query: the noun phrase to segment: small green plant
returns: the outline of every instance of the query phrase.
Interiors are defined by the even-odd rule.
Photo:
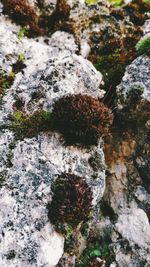
[[[144,54],[148,56],[150,56],[150,36],[146,37],[142,40],[138,42],[136,46],[136,50],[137,50],[139,54]]]
[[[15,131],[19,139],[23,139],[25,137],[32,137],[36,135],[41,131],[48,130],[50,127],[51,113],[46,111],[41,110],[43,111],[39,111],[33,112],[35,113],[31,115],[27,115],[20,111],[15,111],[12,115],[12,124],[11,128]]]
[[[85,0],[85,3],[91,5],[98,3],[97,2],[97,0]]]
[[[18,55],[18,58],[16,62],[12,65],[12,69],[15,74],[17,74],[17,73],[22,71],[26,66],[24,63],[25,57],[26,56],[22,53]]]
[[[110,3],[114,6],[119,6],[123,4],[125,2],[122,0],[109,0]]]
[[[25,58],[25,56],[22,52],[22,54],[19,54],[18,57],[18,61],[23,62],[24,62]]]
[[[150,4],[150,0],[144,0],[145,3]]]
[[[79,260],[79,264],[78,262],[77,267],[82,267],[93,266],[89,264],[91,263],[90,262],[94,260],[98,257],[102,258],[107,259],[109,258],[111,253],[110,251],[109,244],[105,243],[101,244],[98,242],[97,242],[93,244],[92,243],[88,245],[88,247],[84,250],[82,255],[81,256]]]
[[[10,88],[14,80],[15,74],[12,72],[8,74],[7,73],[7,72],[1,69],[0,70],[0,96],[2,96],[4,94],[5,90]]]
[[[28,28],[26,27],[21,27],[18,34],[18,39],[21,41],[25,35],[26,36],[28,33]]]

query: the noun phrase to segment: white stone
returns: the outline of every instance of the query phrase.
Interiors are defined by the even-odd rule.
[[[150,245],[150,226],[147,215],[146,214],[142,209],[136,208],[137,209],[132,208],[134,209],[126,209],[123,214],[119,215],[118,222],[117,220],[116,226],[116,230],[126,239],[132,244],[136,244],[140,247],[148,248]]]

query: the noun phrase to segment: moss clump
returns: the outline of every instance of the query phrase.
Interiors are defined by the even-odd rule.
[[[28,0],[2,0],[2,2],[4,6],[3,12],[6,14],[8,14],[16,23],[24,26],[29,24],[32,22],[36,23],[38,18],[36,13],[33,7],[29,4]]]
[[[4,70],[0,69],[0,96],[2,96],[4,94],[5,90],[10,88],[14,80],[14,78],[15,74],[13,72],[8,74]]]
[[[23,139],[25,137],[30,137],[28,138],[35,136],[41,131],[48,130],[50,127],[51,113],[46,111],[38,111],[34,112],[34,114],[26,116],[23,112],[19,111],[15,111],[12,115],[12,127],[11,125],[12,130],[14,130],[19,139]]]
[[[150,56],[150,36],[146,37],[142,40],[138,42],[136,46],[136,50],[137,50],[139,54],[144,54],[148,56]]]
[[[87,220],[89,216],[90,212],[92,208],[92,192],[90,188],[83,177],[80,177],[76,175],[68,173],[62,173],[62,174],[58,176],[52,185],[51,189],[53,194],[51,203],[48,205],[49,213],[49,218],[52,223],[58,228],[63,226],[62,225],[67,223],[73,227],[76,227],[79,223]]]
[[[108,134],[110,125],[112,124],[113,116],[111,110],[106,107],[103,103],[96,99],[90,96],[86,95],[76,94],[78,95],[69,95],[61,98],[55,102],[53,108],[52,117],[53,127],[57,130],[64,134],[67,140],[73,143],[78,142],[85,144],[95,144],[100,136],[104,136]]]
[[[26,26],[26,31],[25,28],[21,28],[25,30],[23,30],[20,32],[19,33],[19,38],[22,38],[25,32],[29,34],[28,35],[33,37],[39,35],[43,34],[46,32],[38,26],[39,20],[39,15],[37,15],[37,13],[35,9],[35,7],[31,6],[28,0],[2,0],[3,6],[3,13],[9,15],[10,18],[18,24],[24,27]]]
[[[136,25],[143,25],[146,19],[148,19],[148,12],[150,12],[150,5],[144,1],[142,0],[134,0],[130,2],[124,7],[125,13],[125,15],[129,16],[131,21]]]
[[[132,62],[135,57],[136,59],[137,53],[135,47],[136,44],[140,37],[141,31],[139,27],[129,33],[122,34],[119,38],[117,38],[111,37],[106,44],[106,42],[102,42],[101,46],[95,56],[94,53],[94,46],[92,51],[91,49],[91,54],[89,58],[93,63],[95,65],[96,69],[103,73],[103,77],[104,75],[105,88],[107,91],[110,87],[116,87],[120,82],[124,73],[126,66],[127,65],[131,62]],[[112,15],[116,16],[116,12],[115,14],[113,13]]]
[[[53,11],[51,15],[46,18],[47,17],[43,17],[43,20],[42,18],[41,22],[44,26],[45,29],[45,26],[48,30],[48,32],[54,32],[58,30],[63,30],[65,27],[65,23],[68,19],[70,14],[70,9],[71,9],[66,0],[57,0],[56,6],[54,11]]]

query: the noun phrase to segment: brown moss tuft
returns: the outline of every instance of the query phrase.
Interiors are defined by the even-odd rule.
[[[49,213],[49,218],[52,223],[57,226],[58,228],[60,224],[66,223],[68,224],[76,227],[80,222],[85,221],[88,219],[90,211],[91,211],[92,207],[92,192],[90,188],[83,177],[68,173],[62,173],[62,174],[58,176],[52,185],[52,188],[51,188],[53,195],[51,203],[48,205]]]
[[[125,15],[129,16],[131,21],[136,25],[143,25],[146,19],[148,19],[147,11],[148,12],[150,12],[150,5],[146,3],[142,0],[133,0],[133,1],[127,4],[124,9],[126,14]]]
[[[76,94],[78,95],[69,95],[62,98],[55,102],[52,115],[53,127],[57,130],[64,134],[67,139],[72,142],[80,142],[86,144],[95,144],[100,136],[105,136],[108,134],[110,125],[112,124],[113,116],[111,110],[105,106],[102,102],[90,96],[86,95]]]
[[[47,18],[47,24],[49,31],[54,32],[57,30],[59,30],[63,28],[64,26],[65,28],[65,23],[68,19],[70,14],[70,9],[71,9],[69,5],[68,5],[66,0],[57,0],[56,7],[55,9],[49,18]]]
[[[36,23],[38,18],[38,17],[33,7],[29,4],[28,0],[2,0],[2,2],[4,6],[3,12],[6,14],[7,14],[18,24],[23,25],[23,26],[28,24],[32,22]]]
[[[42,28],[38,26],[40,18],[36,11],[35,7],[31,6],[28,0],[2,0],[3,5],[4,5],[3,9],[3,13],[9,15],[9,16],[13,21],[22,26],[27,26],[28,28],[28,36],[30,37],[34,37],[40,35],[44,35],[46,32],[47,31]]]

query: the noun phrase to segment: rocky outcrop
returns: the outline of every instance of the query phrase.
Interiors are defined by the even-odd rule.
[[[1,142],[0,146],[1,156],[1,178],[0,200],[1,204],[0,219],[0,239],[1,243],[0,256],[0,265],[13,267],[18,266],[44,266],[55,267],[63,253],[64,241],[64,237],[56,232],[54,227],[49,223],[47,205],[51,198],[51,184],[57,175],[66,172],[70,172],[80,176],[84,176],[93,193],[93,205],[96,205],[103,195],[105,187],[105,167],[103,151],[100,140],[98,146],[84,148],[80,146],[66,145],[65,141],[61,135],[50,131],[46,132],[41,132],[30,138],[18,138],[14,132],[10,130],[11,120],[11,115],[19,109],[17,103],[22,103],[19,112],[30,115],[39,110],[51,111],[54,101],[64,95],[81,93],[90,95],[97,98],[103,96],[103,92],[99,87],[102,81],[102,75],[94,68],[90,62],[75,54],[76,46],[72,35],[62,32],[56,32],[52,37],[48,39],[48,44],[44,44],[44,38],[37,40],[25,38],[20,42],[17,36],[19,28],[3,19],[0,27],[1,41],[1,66],[8,71],[12,71],[12,65],[18,57],[19,53],[24,53],[24,60],[25,68],[16,75],[13,85],[6,91],[1,101]],[[8,46],[4,45],[8,42]],[[92,159],[93,164],[90,163]]]
[[[149,57],[144,55],[138,56],[135,45],[141,37],[142,33],[149,34],[149,21],[146,21],[144,27],[141,27],[148,15],[148,6],[141,0],[133,1],[119,9],[114,9],[105,1],[97,1],[97,5],[87,5],[83,0],[78,1],[70,0],[57,2],[52,0],[38,1],[30,0],[30,5],[36,8],[38,19],[34,26],[39,26],[32,35],[33,26],[31,21],[25,27],[17,26],[9,11],[7,13],[14,22],[10,21],[8,17],[3,14],[3,7],[0,2],[0,88],[0,130],[0,201],[1,205],[0,216],[0,266],[7,267],[36,267],[98,266],[121,267],[149,267],[150,258],[149,243],[149,203],[150,199],[149,172],[150,94],[149,80],[150,66]],[[88,95],[98,100],[102,98],[104,103],[115,108],[115,118],[112,130],[112,139],[104,144],[101,136],[96,145],[85,145],[69,143],[62,134],[51,129],[49,119],[53,111],[53,105],[57,100],[69,94]],[[63,232],[57,226],[52,224],[48,208],[52,202],[53,194],[52,185],[63,172],[63,177],[75,177],[77,181],[74,185],[82,200],[82,178],[79,183],[77,177],[84,178],[84,184],[92,196],[92,203],[93,211],[88,222],[81,223],[74,229],[69,225],[63,225]],[[70,200],[64,204],[58,205],[63,210],[60,219]],[[43,27],[47,28],[48,32],[38,31]],[[96,69],[89,60],[91,60],[104,76]],[[105,98],[105,92],[102,88],[108,90]],[[56,214],[53,209],[51,214]]]
[[[110,242],[113,248],[115,255],[115,259],[114,266],[124,267],[127,266],[133,267],[142,266],[149,266],[149,259],[150,255],[149,246],[149,169],[149,120],[150,114],[149,83],[150,61],[148,56],[140,56],[131,63],[127,68],[121,83],[117,88],[117,93],[116,102],[117,108],[115,125],[116,129],[116,133],[114,133],[114,138],[113,143],[105,146],[106,163],[108,168],[106,182],[106,190],[104,196],[104,201],[107,208],[109,207],[112,213],[112,223],[110,223],[110,227],[114,226],[114,231],[111,236],[112,243]]]

